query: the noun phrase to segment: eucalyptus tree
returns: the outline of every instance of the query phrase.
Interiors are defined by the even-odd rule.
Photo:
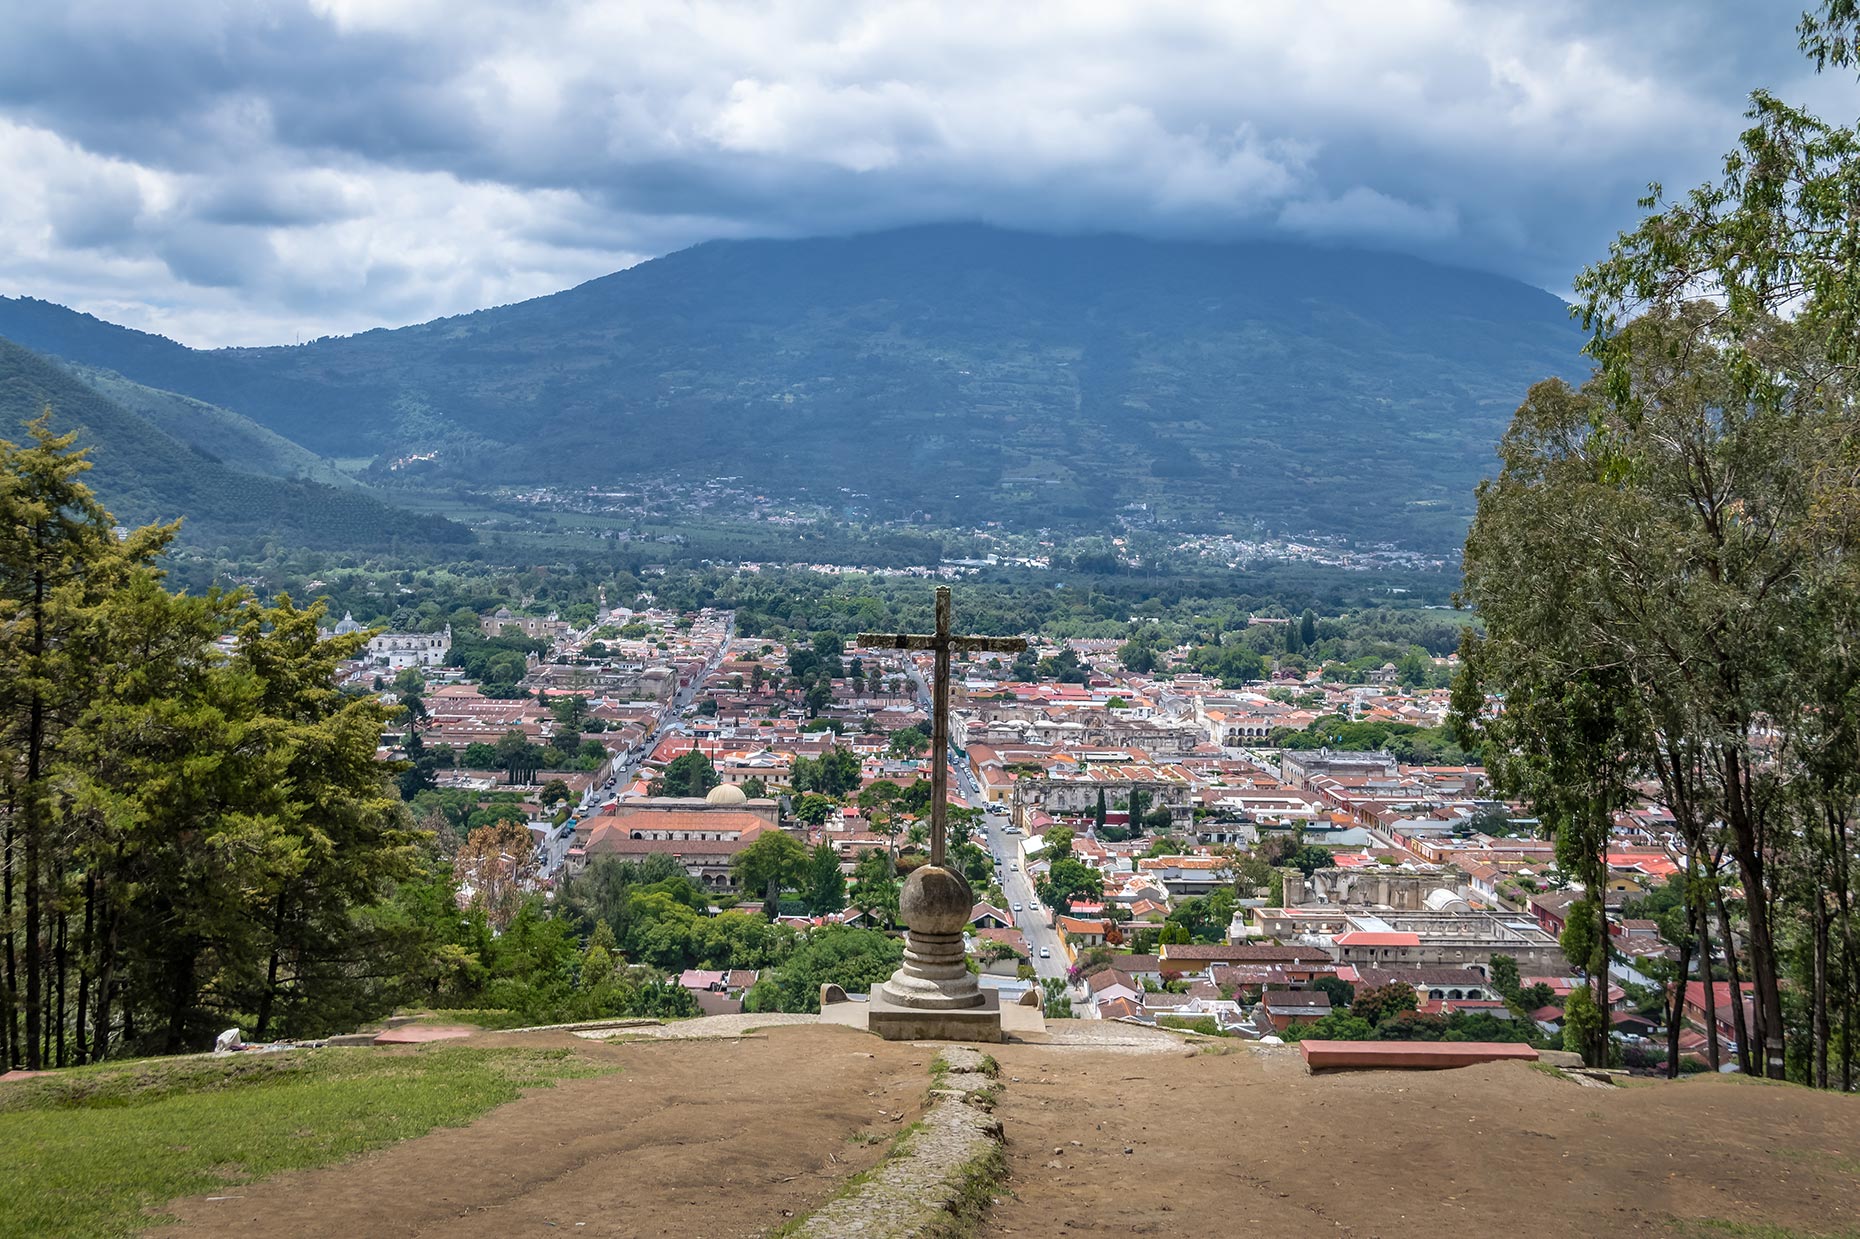
[[[1635,715],[1641,768],[1657,780],[1690,851],[1703,854],[1721,829],[1743,892],[1756,1025],[1739,1049],[1763,1046],[1763,1069],[1782,1075],[1784,1040],[1770,866],[1786,843],[1790,822],[1774,750],[1775,723],[1798,692],[1803,626],[1823,587],[1812,529],[1826,460],[1849,449],[1853,430],[1824,366],[1825,352],[1801,325],[1770,320],[1754,323],[1733,349],[1719,339],[1723,308],[1698,302],[1648,312],[1608,340],[1609,362],[1580,390],[1552,380],[1533,389],[1501,444],[1502,473],[1480,490],[1479,511],[1468,539],[1465,599],[1478,607],[1498,645],[1470,660],[1496,668],[1494,683],[1537,696],[1563,691],[1558,677],[1603,676]],[[1532,713],[1521,710],[1514,740],[1543,742],[1524,725]]]

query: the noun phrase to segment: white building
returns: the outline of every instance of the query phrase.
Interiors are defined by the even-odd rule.
[[[450,625],[439,633],[384,633],[371,638],[367,644],[365,659],[370,666],[396,671],[411,667],[429,668],[443,666],[447,660],[452,642]]]

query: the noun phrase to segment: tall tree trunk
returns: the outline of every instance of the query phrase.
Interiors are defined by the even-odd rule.
[[[68,953],[68,930],[66,914],[62,907],[57,912],[54,944],[54,980],[55,1000],[53,1025],[55,1050],[54,1061],[59,1068],[67,1066],[67,983],[69,966]]]
[[[1732,1025],[1738,1049],[1737,1054],[1739,1070],[1748,1075],[1760,1075],[1761,1051],[1755,1040],[1756,1034],[1748,1025],[1739,954],[1730,921],[1727,903],[1719,886],[1713,883],[1713,898],[1727,962],[1728,979],[1730,987]],[[1755,940],[1754,931],[1747,940]],[[1753,1007],[1749,1015],[1756,1015]]]
[[[1702,894],[1695,881],[1688,881],[1688,899],[1689,913],[1699,944],[1699,964],[1708,1048],[1708,1062],[1712,1071],[1717,1073],[1722,1067],[1722,1053],[1716,1016],[1715,989],[1716,980],[1712,954],[1709,918]]]
[[[1667,1063],[1667,1074],[1669,1079],[1678,1077],[1679,1072],[1680,1050],[1680,1033],[1683,1023],[1684,999],[1691,960],[1692,937],[1687,935],[1680,940],[1676,978],[1669,996]]]
[[[1754,990],[1751,1012],[1760,1045],[1752,1045],[1750,1058],[1767,1078],[1784,1079],[1784,1025],[1780,996],[1780,981],[1770,909],[1770,898],[1759,816],[1751,807],[1750,775],[1741,754],[1734,749],[1726,754],[1726,789],[1733,850],[1745,891],[1746,917],[1749,925],[1748,946]],[[1749,735],[1747,719],[1739,736]],[[1740,990],[1736,1011],[1743,1013]]]
[[[170,961],[167,1029],[164,1040],[164,1053],[177,1054],[186,1050],[187,1013],[192,1004],[197,964],[197,951],[191,943],[182,941],[175,943],[170,953]]]
[[[43,951],[42,934],[43,824],[40,819],[43,796],[39,783],[42,773],[46,724],[46,703],[36,686],[29,698],[27,713],[27,746],[22,805],[24,821],[24,863],[26,1003],[26,1069],[40,1070],[44,1062],[42,995]],[[30,646],[34,674],[42,672],[46,638],[45,610],[47,585],[43,571],[35,569],[32,602],[32,635]],[[35,531],[35,543],[42,563],[46,533],[42,523]]]
[[[1816,1088],[1828,1088],[1829,1052],[1828,974],[1829,920],[1823,893],[1818,886],[1812,893],[1812,933],[1813,1007],[1811,1061]]]
[[[1834,822],[1835,852],[1834,888],[1841,931],[1841,971],[1842,1017],[1841,1089],[1844,1093],[1853,1091],[1854,1038],[1853,1016],[1856,999],[1860,997],[1856,983],[1860,978],[1860,969],[1856,969],[1856,945],[1850,901],[1850,859],[1846,813],[1836,813]]]
[[[286,916],[286,895],[281,891],[274,906],[272,929],[272,943],[268,964],[266,984],[257,1013],[253,1036],[255,1041],[262,1043],[268,1039],[269,1026],[278,986],[278,977],[283,947],[283,933]]]
[[[10,927],[5,940],[5,1028],[0,1030],[0,1043],[4,1044],[5,1051],[0,1060],[9,1069],[20,1065],[23,1061],[18,1015],[19,997],[15,933]],[[4,887],[0,897],[0,905],[10,925],[14,906],[15,831],[14,800],[9,787],[4,846],[4,866],[0,870],[0,884]]]
[[[42,971],[43,967],[42,918],[40,877],[42,866],[39,827],[32,807],[37,799],[37,790],[29,784],[25,798],[23,887],[24,891],[24,967],[26,975],[25,1010],[25,1065],[27,1070],[41,1070],[43,1065]],[[37,738],[35,734],[31,747],[33,754],[28,766],[36,762]]]
[[[97,1009],[94,1025],[92,1053],[93,1062],[106,1060],[109,1051],[115,963],[118,933],[118,911],[109,896],[110,886],[106,884],[100,925],[97,967]],[[119,843],[111,870],[112,878],[122,873],[122,847]]]
[[[1598,955],[1595,981],[1596,987],[1596,1002],[1602,1016],[1593,1050],[1596,1067],[1606,1068],[1610,1064],[1612,1041],[1612,1009],[1609,1001],[1610,951],[1607,905],[1607,869],[1605,847],[1596,860],[1594,885],[1598,938]]]
[[[84,888],[84,917],[79,949],[79,965],[78,986],[74,1012],[77,1062],[81,1065],[89,1061],[89,1041],[87,1029],[91,975],[95,957],[95,943],[94,938],[96,885],[94,865],[87,867]]]

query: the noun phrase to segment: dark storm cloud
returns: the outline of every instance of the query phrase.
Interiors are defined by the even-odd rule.
[[[1812,79],[1794,49],[1792,9],[1735,2],[1510,6],[1476,0],[1119,4],[1048,0],[985,9],[957,3],[614,3],[491,4],[482,0],[308,0],[252,4],[175,0],[165,6],[85,3],[18,6],[0,54],[0,286],[85,305],[202,343],[267,340],[425,318],[548,291],[660,252],[713,237],[845,231],[943,219],[1214,238],[1268,235],[1386,247],[1501,271],[1557,290],[1635,216],[1633,201],[1651,179],[1682,187],[1708,175],[1735,137],[1746,92],[1762,85],[1852,117],[1852,80]]]

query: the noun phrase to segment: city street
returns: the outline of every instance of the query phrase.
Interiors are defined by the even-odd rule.
[[[989,815],[984,818],[986,844],[997,863],[1008,906],[1002,910],[1012,913],[1028,945],[1036,973],[1041,978],[1064,978],[1068,964],[1056,931],[1044,922],[1044,908],[1039,904],[1028,875],[1013,868],[1019,857],[1018,844],[1023,836],[1006,834],[1008,818],[998,815]],[[965,765],[953,764],[951,768],[952,783],[970,806],[986,811],[987,806]],[[1011,908],[1016,902],[1022,906],[1022,912],[1014,915]],[[1050,952],[1048,959],[1039,957],[1042,947]]]

